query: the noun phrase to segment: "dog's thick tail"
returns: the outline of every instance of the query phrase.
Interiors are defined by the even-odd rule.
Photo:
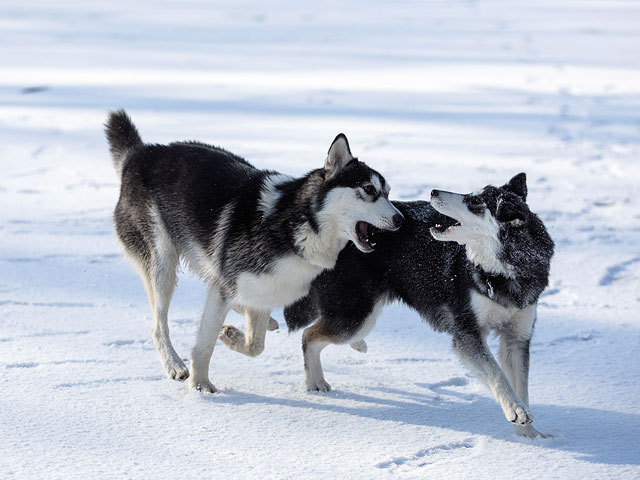
[[[112,155],[114,166],[119,175],[121,174],[123,165],[128,152],[143,144],[140,136],[136,128],[127,114],[123,109],[110,112],[108,119],[105,125],[105,131]]]
[[[314,300],[311,295],[307,295],[307,296],[288,306],[284,310],[284,316],[289,331],[291,332],[307,326],[315,321],[320,313]]]

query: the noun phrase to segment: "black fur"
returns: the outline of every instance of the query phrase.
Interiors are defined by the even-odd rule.
[[[450,333],[454,350],[490,388],[508,420],[514,423],[518,434],[533,437],[541,434],[531,425],[528,396],[529,348],[536,317],[535,304],[547,285],[554,245],[541,221],[526,205],[526,176],[521,174],[502,187],[487,186],[480,194],[461,195],[434,190],[431,195],[439,210],[455,212],[462,217],[455,220],[441,214],[427,201],[393,202],[406,218],[403,227],[395,233],[374,230],[372,237],[377,249],[366,256],[349,246],[342,251],[334,269],[323,273],[314,280],[308,295],[285,309],[285,318],[290,331],[315,323],[303,333],[303,350],[308,390],[328,391],[330,387],[323,376],[320,353],[326,344],[360,341],[373,325],[379,304],[397,299],[418,311],[436,330]],[[486,345],[485,337],[493,329],[500,338],[500,367]],[[487,263],[484,269],[470,260]],[[468,255],[468,248],[483,248]],[[352,343],[360,351],[364,345]],[[461,241],[461,245],[446,238]]]
[[[290,330],[295,330],[308,325],[319,317],[324,324],[326,333],[348,339],[359,330],[377,301],[384,298],[402,301],[419,312],[435,329],[453,334],[461,330],[478,329],[477,320],[469,305],[471,289],[488,296],[491,289],[492,299],[504,306],[522,308],[535,303],[547,285],[553,243],[542,223],[535,214],[528,212],[527,222],[520,228],[504,228],[501,233],[504,247],[500,259],[514,266],[517,276],[513,279],[488,273],[468,261],[464,247],[453,242],[442,242],[432,238],[430,228],[437,224],[452,225],[455,221],[435,211],[427,201],[410,202],[392,202],[405,216],[405,222],[398,232],[375,231],[376,251],[366,255],[349,246],[342,251],[334,269],[325,272],[315,279],[309,294],[285,310],[285,319]],[[492,195],[497,198],[498,188]]]
[[[106,126],[106,134],[112,156],[116,170],[121,171],[122,162],[127,152],[142,145],[142,140],[136,128],[124,110],[119,110],[112,113]]]

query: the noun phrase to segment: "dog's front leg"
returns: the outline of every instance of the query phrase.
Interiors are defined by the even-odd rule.
[[[536,318],[536,304],[520,311],[508,326],[501,329],[499,333],[500,339],[499,355],[500,363],[510,383],[519,397],[528,408],[530,407],[529,401],[528,382],[530,359],[530,343]],[[551,436],[537,431],[532,424],[526,425],[515,425],[515,430],[518,435],[529,437],[540,436],[544,438]]]
[[[204,310],[197,334],[196,343],[192,351],[191,361],[190,388],[205,392],[213,393],[217,390],[209,380],[209,364],[221,326],[229,310],[229,302],[225,299],[220,290],[216,285],[210,285]]]
[[[488,386],[494,397],[501,406],[508,421],[520,425],[528,425],[533,419],[527,407],[514,391],[502,370],[493,356],[480,332],[473,329],[455,333],[453,339],[453,346],[462,359]]]
[[[235,327],[230,325],[224,325],[221,330],[218,338],[230,349],[251,357],[257,356],[264,350],[265,338],[271,320],[270,311],[250,310],[245,310],[247,336]]]

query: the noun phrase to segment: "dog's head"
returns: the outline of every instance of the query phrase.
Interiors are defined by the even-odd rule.
[[[319,212],[327,221],[334,222],[344,237],[352,241],[361,252],[370,252],[374,250],[370,237],[371,226],[384,230],[397,230],[405,218],[388,199],[390,187],[382,175],[351,155],[348,140],[344,134],[339,134],[330,146],[324,168],[324,182],[318,198]]]
[[[431,192],[431,204],[435,210],[457,221],[454,225],[446,226],[437,225],[431,228],[433,238],[440,241],[453,241],[466,246],[471,260],[497,273],[506,273],[504,266],[499,260],[505,239],[517,235],[519,231],[525,229],[531,217],[536,217],[530,211],[526,203],[527,189],[525,173],[519,173],[502,187],[487,186],[478,192],[467,194],[460,194],[437,190]]]

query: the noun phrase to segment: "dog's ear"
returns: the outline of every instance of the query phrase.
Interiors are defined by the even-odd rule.
[[[523,224],[526,218],[527,213],[525,205],[521,202],[512,197],[512,199],[507,199],[499,198],[498,200],[495,217],[500,222],[509,222],[512,226],[517,227]]]
[[[329,149],[327,158],[325,162],[325,179],[329,179],[333,177],[351,161],[354,159],[350,151],[349,144],[347,138],[344,134],[341,133],[336,136]]]
[[[525,202],[526,200],[528,191],[526,181],[526,174],[523,172],[514,176],[503,188],[521,197]]]

